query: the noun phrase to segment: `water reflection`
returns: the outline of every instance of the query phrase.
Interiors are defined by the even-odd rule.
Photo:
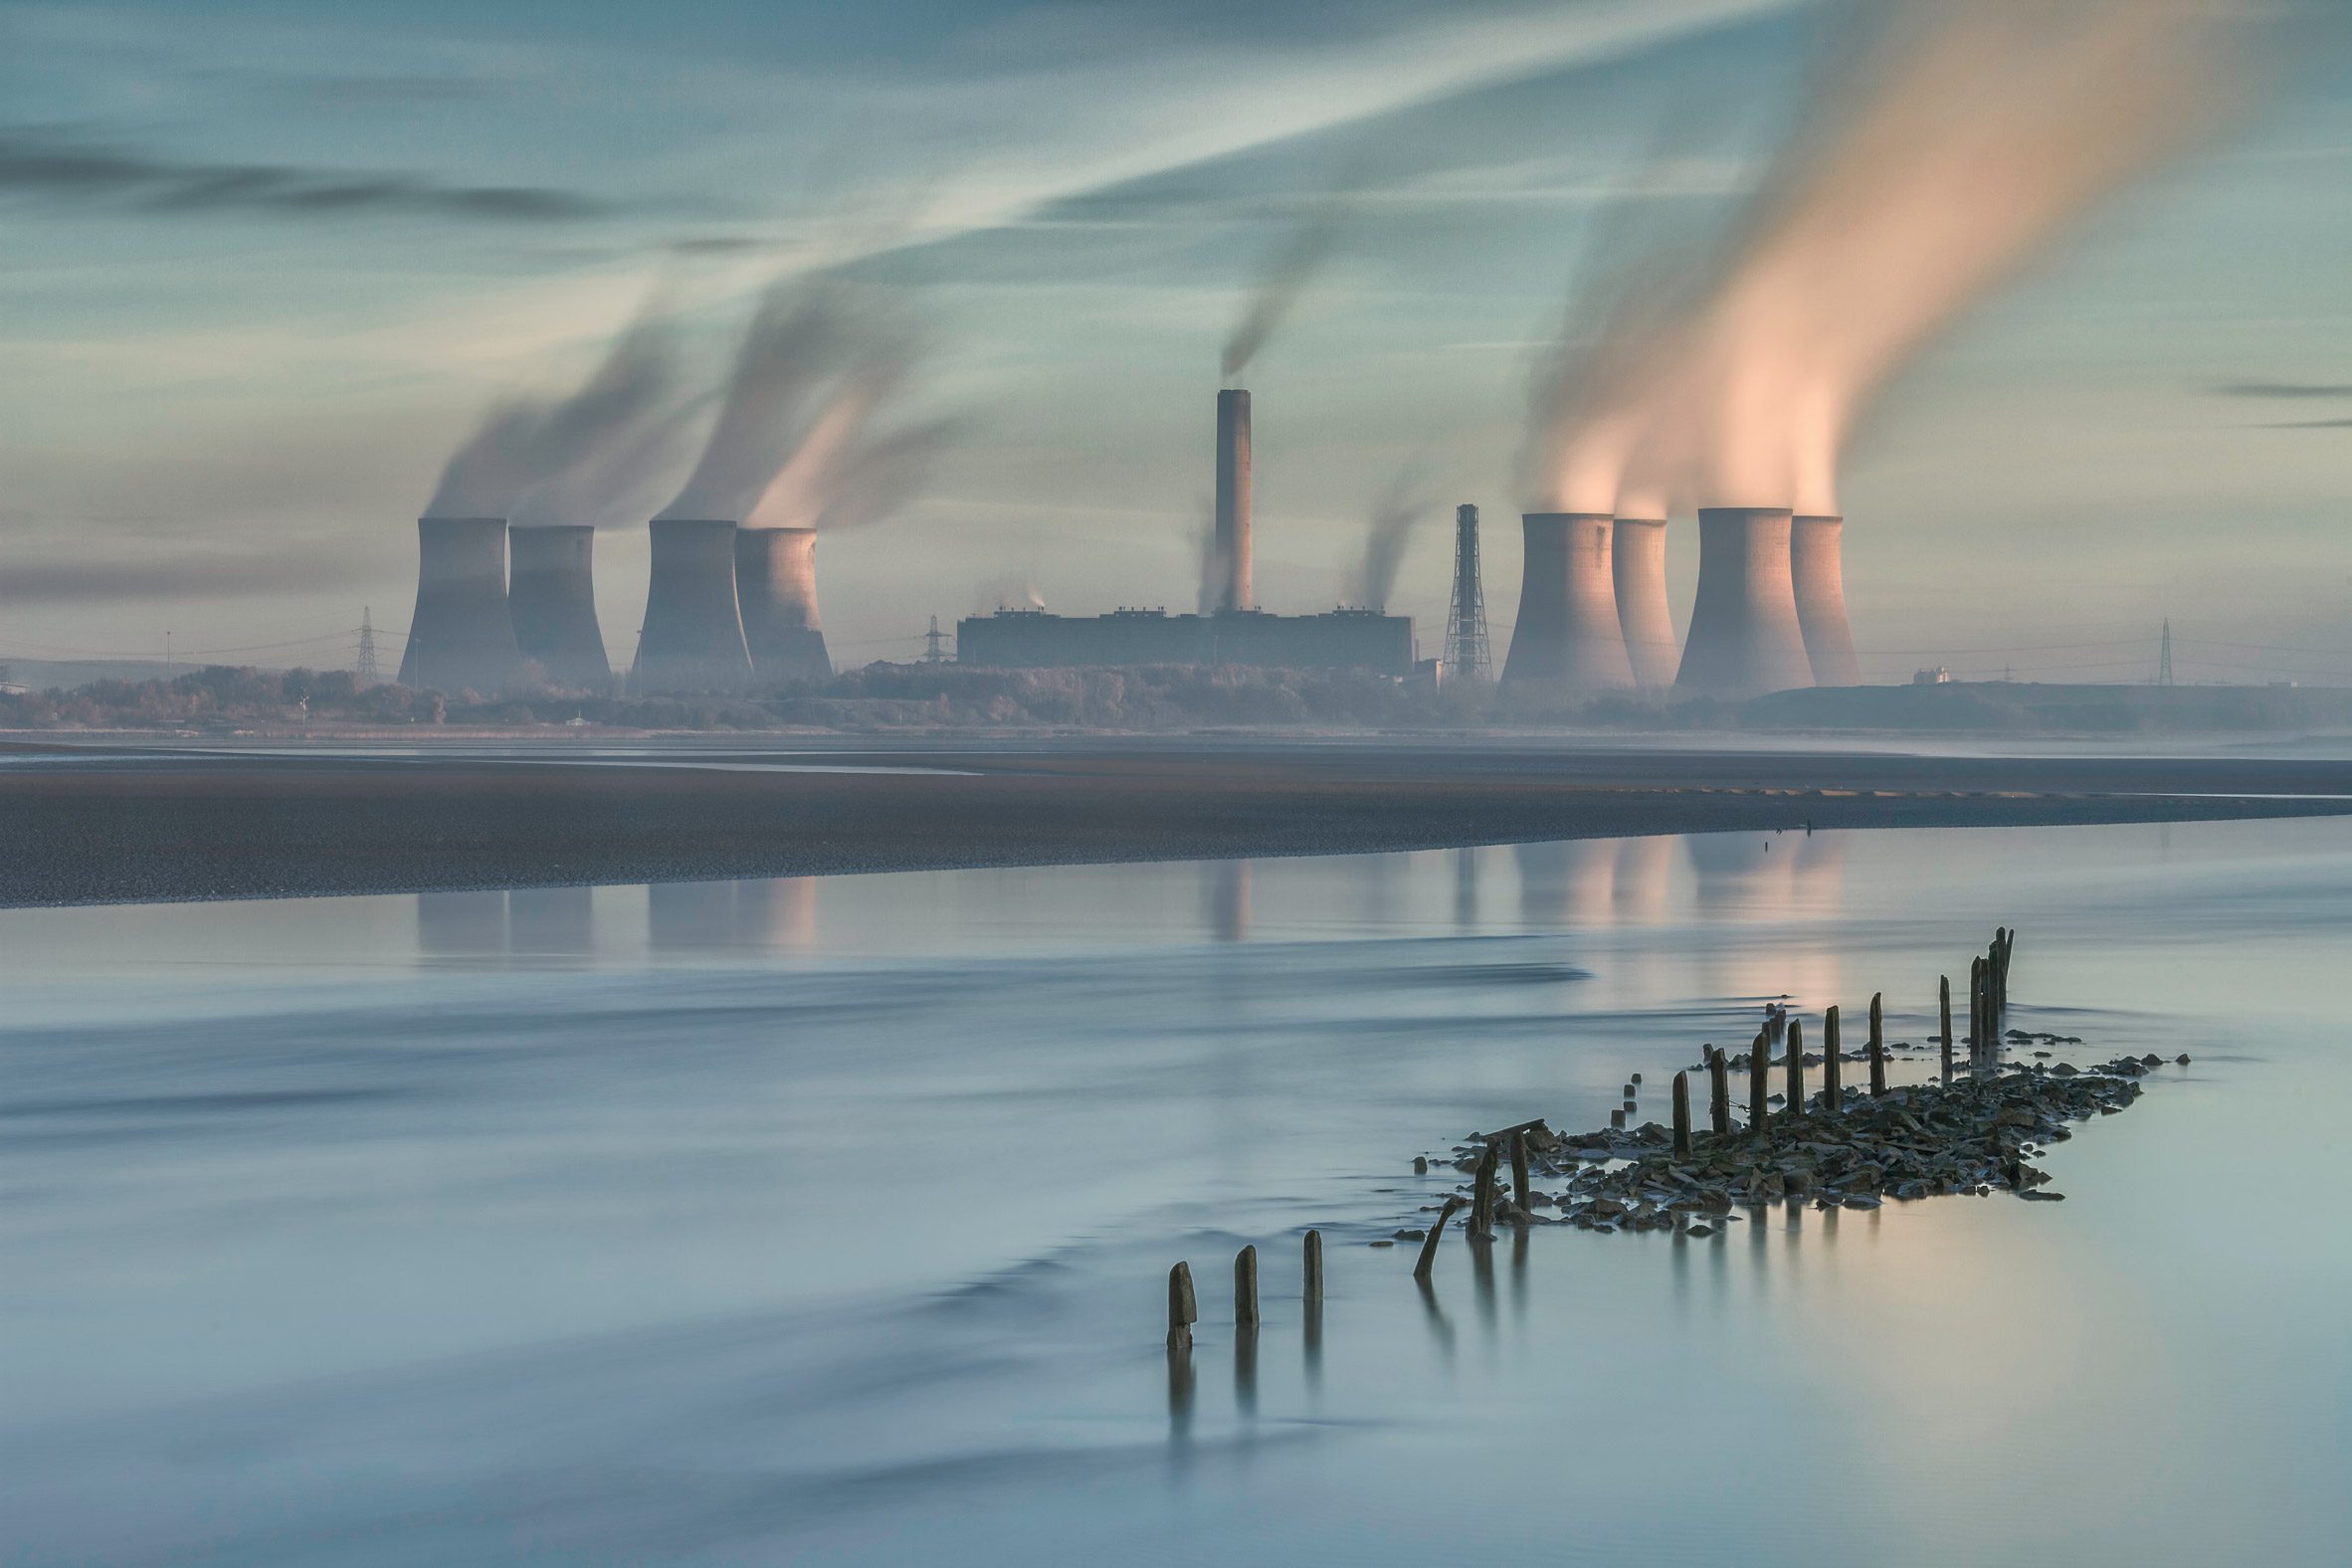
[[[1222,942],[1239,942],[1248,939],[1251,923],[1251,863],[1245,859],[1210,863],[1206,895],[1206,925],[1213,939]]]
[[[1512,849],[1519,873],[1521,919],[1530,928],[1607,925],[1613,914],[1618,843],[1610,840],[1585,840],[1516,845]]]
[[[527,955],[585,956],[594,950],[594,888],[584,887],[515,888],[506,895],[506,944],[510,952]]]
[[[804,952],[816,946],[818,939],[818,879],[811,877],[743,881],[733,883],[737,937],[745,946],[776,953]]]
[[[465,890],[415,894],[417,941],[419,953],[430,956],[480,959],[505,953],[507,893],[500,890]]]
[[[735,884],[726,881],[654,883],[647,888],[648,945],[655,951],[693,952],[730,946],[737,930]]]

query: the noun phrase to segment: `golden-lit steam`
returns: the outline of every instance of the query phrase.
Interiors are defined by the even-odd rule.
[[[1869,27],[1844,89],[1828,94],[1780,156],[1727,244],[1710,258],[1653,258],[1596,339],[1564,350],[1536,387],[1531,504],[1557,509],[1659,515],[1666,506],[1757,505],[1834,514],[1839,457],[1876,392],[1962,310],[2048,247],[2075,217],[2211,127],[2236,98],[2251,24],[2247,0],[1881,0],[1859,11]]]

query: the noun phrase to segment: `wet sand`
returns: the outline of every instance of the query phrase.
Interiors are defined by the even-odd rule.
[[[384,757],[16,749],[0,775],[0,905],[314,895],[1008,866],[1337,854],[1683,832],[2122,823],[2352,814],[2352,768],[2335,761],[2188,758],[1978,757],[1261,743],[1194,750],[1102,744],[960,750],[936,745],[815,754],[705,748],[668,757]]]

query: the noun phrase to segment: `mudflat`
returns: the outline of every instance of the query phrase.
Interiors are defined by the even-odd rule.
[[[942,868],[1337,854],[1649,834],[1836,828],[2083,824],[2352,814],[2352,768],[2339,761],[2202,757],[2004,757],[1351,742],[1186,745],[1092,741],[1055,745],[927,745],[812,753],[702,746],[676,752],[351,755],[15,748],[0,768],[0,905],[259,897],[811,875]]]

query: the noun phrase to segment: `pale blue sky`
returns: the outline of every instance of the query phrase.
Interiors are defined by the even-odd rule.
[[[494,396],[576,377],[659,280],[680,291],[714,367],[751,292],[780,270],[831,263],[903,294],[931,343],[922,403],[959,421],[921,498],[894,519],[824,541],[821,594],[839,659],[907,652],[921,625],[1034,589],[1059,610],[1191,603],[1220,348],[1256,273],[1335,180],[1355,190],[1328,263],[1256,366],[1260,598],[1274,609],[1327,608],[1355,574],[1368,514],[1407,470],[1432,499],[1394,600],[1434,644],[1443,616],[1451,503],[1476,500],[1488,516],[1488,601],[1500,634],[1516,600],[1518,454],[1531,358],[1557,330],[1577,265],[1602,229],[1702,230],[1731,212],[1805,93],[1820,8],[1782,0],[1484,0],[1470,4],[876,0],[868,4],[179,3],[0,6],[0,655],[239,647],[407,620],[414,521],[446,454]],[[2134,649],[2050,647],[2145,635],[2167,614],[2198,655],[2184,674],[2352,673],[2352,660],[2218,647],[2221,642],[2352,650],[2352,58],[2335,32],[2304,21],[2260,104],[2233,133],[2097,214],[2059,255],[1976,312],[1901,382],[1847,471],[1848,584],[1866,669],[1880,678],[2006,645],[2019,672],[2128,678]],[[643,600],[643,532],[618,529],[599,543],[608,639],[625,659]],[[1696,550],[1687,522],[1671,540],[1680,617]]]

